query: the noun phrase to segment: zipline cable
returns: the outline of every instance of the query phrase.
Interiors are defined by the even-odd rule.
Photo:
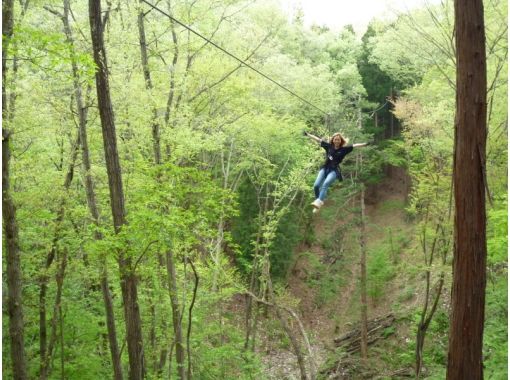
[[[166,16],[170,19],[206,41],[215,47],[236,60],[245,66],[254,71],[265,78],[291,94],[299,99],[305,103],[311,106],[319,111],[328,117],[328,113],[313,104],[300,96],[291,90],[279,83],[260,71],[236,56],[215,43],[209,39],[174,17],[165,12],[159,8],[145,0],[141,0],[150,6],[155,10]]]
[[[384,104],[376,109],[372,111],[370,111],[370,117],[374,117],[372,116],[378,111],[385,107],[388,103],[388,100],[386,100]]]

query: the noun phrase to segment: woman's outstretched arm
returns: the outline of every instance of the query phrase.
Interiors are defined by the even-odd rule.
[[[313,135],[305,131],[304,134],[306,136],[315,141],[319,143],[323,140],[318,137]]]
[[[359,147],[363,147],[369,145],[368,143],[356,143],[358,144],[353,144],[353,146],[354,148]]]

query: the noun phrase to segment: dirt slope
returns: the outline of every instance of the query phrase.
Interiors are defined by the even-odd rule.
[[[358,326],[360,312],[359,275],[359,251],[358,228],[354,222],[343,217],[359,208],[359,198],[355,198],[350,204],[340,204],[343,200],[335,196],[339,189],[333,189],[321,213],[312,220],[315,239],[310,245],[301,244],[295,251],[296,261],[288,276],[289,293],[298,300],[297,308],[302,321],[310,335],[316,361],[321,364],[329,352],[334,349],[333,339]],[[392,168],[385,179],[380,183],[367,189],[365,198],[367,222],[366,238],[369,261],[384,249],[394,267],[392,277],[383,281],[380,289],[369,286],[375,296],[369,297],[368,314],[369,319],[402,309],[408,309],[416,306],[417,301],[415,293],[404,278],[399,277],[398,266],[401,261],[407,260],[412,250],[410,238],[414,226],[407,220],[404,209],[407,199],[409,181],[404,170],[397,168]],[[270,376],[275,379],[298,379],[295,364],[295,357],[289,352],[273,352],[275,360],[269,360]]]

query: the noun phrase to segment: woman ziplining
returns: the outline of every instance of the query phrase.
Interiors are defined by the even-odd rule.
[[[314,208],[313,213],[317,212],[322,206],[326,197],[328,189],[336,179],[343,182],[343,179],[339,165],[343,160],[346,155],[353,151],[353,148],[368,146],[368,143],[360,143],[349,145],[347,145],[348,140],[343,137],[340,132],[335,133],[328,142],[305,131],[304,135],[319,143],[321,147],[325,149],[326,153],[326,158],[324,163],[320,169],[317,177],[313,186],[315,198],[316,198],[311,204]]]
[[[313,212],[317,212],[323,204],[328,190],[335,179],[343,180],[339,166],[345,156],[352,151],[354,147],[362,147],[368,145],[368,143],[360,143],[346,146],[347,142],[340,133],[335,133],[330,140],[329,143],[313,135],[304,132],[306,136],[320,143],[322,147],[326,150],[326,160],[324,164],[321,168],[314,184],[314,190],[316,198],[312,204],[314,208]],[[242,65],[268,80],[298,99],[319,111],[325,116],[325,120],[328,120],[329,114],[325,111],[297,94],[291,90],[238,57],[184,23],[152,4],[146,0],[140,0],[155,10],[167,17],[174,22],[178,24],[232,58],[237,61]],[[380,107],[373,111],[371,115],[387,105],[389,99]]]

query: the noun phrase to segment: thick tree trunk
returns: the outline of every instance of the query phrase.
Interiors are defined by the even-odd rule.
[[[110,200],[114,226],[116,232],[119,232],[121,228],[126,222],[122,178],[117,145],[116,132],[108,80],[108,72],[103,37],[100,0],[90,0],[89,5],[90,25],[94,56],[94,60],[96,64],[96,85],[99,111],[101,120],[104,147],[110,193]]]
[[[7,306],[9,318],[9,328],[10,350],[14,380],[27,379],[26,360],[24,349],[24,329],[22,299],[22,280],[18,230],[16,218],[16,209],[10,194],[10,158],[11,154],[9,144],[11,135],[6,125],[7,107],[6,79],[7,75],[7,54],[9,43],[13,33],[14,18],[13,13],[14,0],[2,0],[2,35],[3,39],[2,48],[2,116],[4,123],[2,130],[2,209],[6,257],[8,295],[7,300]]]
[[[10,135],[7,130],[2,129],[2,202],[2,211],[3,217],[5,246],[6,250],[8,301],[9,329],[9,334],[11,349],[10,351],[13,370],[13,376],[15,380],[27,379],[26,362],[24,347],[24,328],[22,302],[22,282],[18,230],[16,219],[16,209],[13,201],[9,193],[9,162],[10,156],[9,139]]]
[[[99,112],[101,120],[105,155],[109,185],[111,207],[115,232],[119,233],[122,226],[126,224],[124,199],[121,170],[117,148],[116,134],[108,80],[106,55],[104,47],[100,0],[89,0],[89,15],[94,58],[97,67],[96,74],[96,84]],[[121,280],[121,286],[126,324],[127,343],[130,369],[129,378],[133,380],[143,378],[145,373],[142,332],[140,314],[137,297],[137,281],[131,261],[124,253],[120,251],[118,260]]]
[[[481,0],[454,0],[455,18],[457,69],[457,94],[456,101],[454,179],[455,209],[455,241],[453,271],[452,302],[447,373],[447,379],[466,379],[477,380],[483,378],[482,348],[484,317],[486,277],[486,220],[484,179],[485,175],[486,137],[486,66],[483,4]]]
[[[171,303],[172,311],[173,328],[175,337],[176,353],[177,371],[179,379],[184,380],[186,379],[185,357],[185,351],[183,342],[182,325],[182,314],[180,308],[178,297],[177,283],[174,259],[172,250],[167,250],[167,265],[169,294]]]

